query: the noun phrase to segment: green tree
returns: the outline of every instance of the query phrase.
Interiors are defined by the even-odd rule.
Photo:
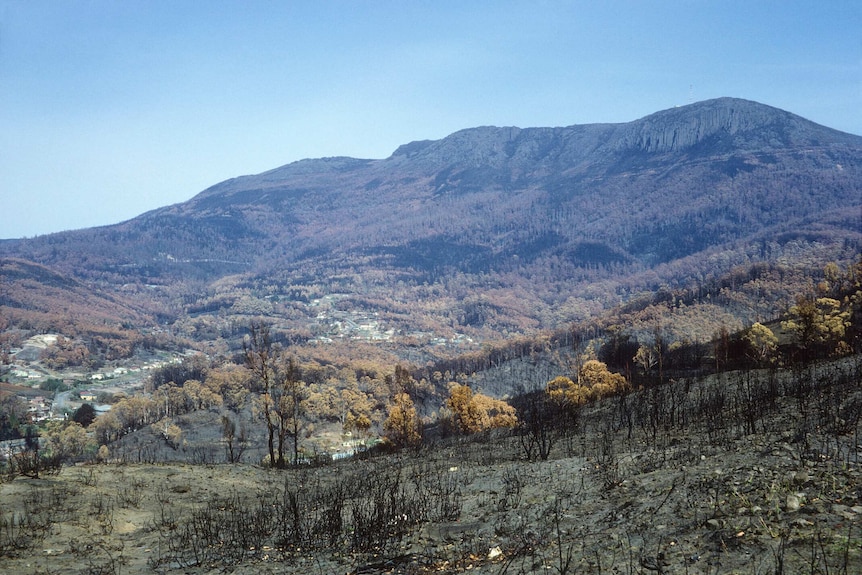
[[[84,428],[86,428],[93,423],[97,415],[94,407],[88,403],[84,403],[71,415],[71,420],[79,424]]]
[[[782,323],[782,327],[796,335],[797,343],[803,354],[803,359],[810,360],[820,353],[832,355],[839,355],[849,352],[849,347],[845,339],[850,322],[851,313],[850,309],[844,309],[840,301],[833,298],[823,297],[814,299],[806,297],[799,297],[796,303],[789,311],[790,318]]]
[[[746,343],[748,356],[759,365],[767,364],[774,361],[778,346],[778,339],[769,328],[759,323],[755,323],[745,332],[744,339]]]

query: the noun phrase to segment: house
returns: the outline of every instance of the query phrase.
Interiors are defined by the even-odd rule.
[[[36,422],[43,421],[50,419],[50,414],[52,402],[48,399],[42,396],[37,396],[29,399],[28,411],[31,417],[32,421]]]

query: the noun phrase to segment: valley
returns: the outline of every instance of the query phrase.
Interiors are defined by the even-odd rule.
[[[862,418],[862,140],[753,101],[722,98],[665,110],[628,123],[542,128],[486,127],[462,130],[440,140],[406,143],[385,159],[320,158],[223,181],[182,202],[112,225],[0,242],[0,556],[11,573],[480,573],[854,573],[862,567],[862,505],[859,431]]]

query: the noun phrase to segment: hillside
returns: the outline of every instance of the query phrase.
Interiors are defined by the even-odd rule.
[[[63,334],[62,342],[52,348],[52,364],[57,367],[91,364],[95,361],[128,357],[138,345],[152,346],[169,343],[154,333],[160,308],[152,304],[149,297],[139,297],[131,287],[102,289],[52,268],[24,260],[0,257],[0,349],[4,358],[10,347],[18,347],[27,335],[51,333]]]
[[[480,573],[484,574],[579,573],[758,573],[858,573],[862,565],[862,495],[858,437],[862,400],[858,388],[861,364],[858,356],[796,370],[727,372],[709,378],[674,381],[579,409],[561,421],[546,414],[540,421],[548,448],[545,458],[527,451],[532,425],[511,433],[481,434],[404,451],[312,467],[273,470],[247,464],[137,464],[134,451],[99,464],[70,466],[49,477],[13,479],[0,485],[0,556],[7,573],[206,574],[344,573],[365,574]]]
[[[0,243],[0,254],[31,260],[111,292],[123,286],[169,310],[178,332],[231,336],[250,317],[266,315],[302,340],[328,340],[356,336],[332,325],[375,325],[356,337],[389,343],[403,353],[405,343],[443,342],[447,354],[463,352],[485,342],[557,328],[659,287],[683,288],[716,280],[737,267],[763,262],[810,273],[832,260],[847,263],[859,253],[862,240],[862,138],[820,126],[787,112],[750,101],[722,98],[663,111],[629,123],[543,128],[485,127],[462,130],[441,140],[406,143],[385,159],[326,158],[296,162],[258,175],[238,177],[213,186],[184,203],[161,208],[116,225]],[[789,304],[785,297],[739,306],[732,320],[744,323],[775,315]]]

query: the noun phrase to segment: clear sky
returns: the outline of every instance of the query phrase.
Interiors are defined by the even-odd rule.
[[[257,173],[303,158],[343,155],[381,159],[409,140],[439,139],[459,129],[484,125],[531,127],[630,121],[669,107],[721,96],[740,97],[779,107],[830,127],[862,135],[862,0],[762,1],[756,0],[576,1],[368,1],[0,0],[0,238],[13,238],[120,222],[155,208],[187,200],[210,185],[243,174]]]

